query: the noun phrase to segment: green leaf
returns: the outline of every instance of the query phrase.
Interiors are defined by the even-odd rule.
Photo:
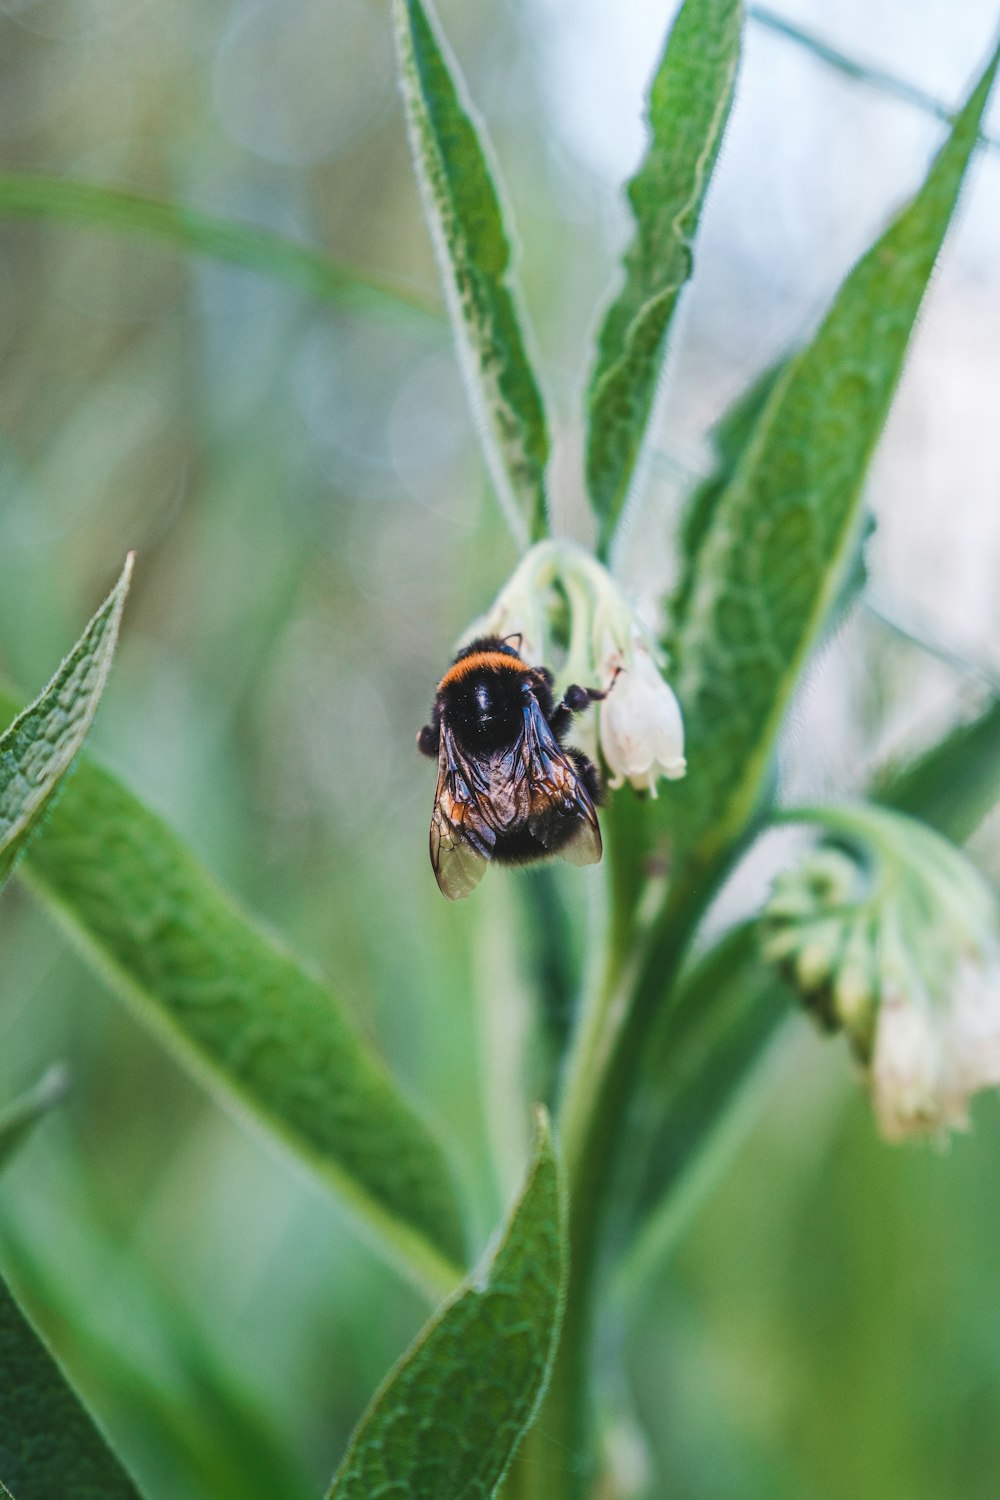
[[[65,1095],[68,1085],[68,1071],[62,1064],[56,1064],[49,1068],[36,1084],[0,1111],[0,1170],[4,1166],[41,1117],[57,1104]]]
[[[521,1438],[534,1416],[546,1386],[558,1336],[566,1265],[565,1229],[561,1175],[544,1114],[541,1110],[532,1167],[505,1232],[487,1267],[429,1322],[377,1394],[359,1426],[328,1492],[328,1500],[389,1500],[485,1500],[497,1492]]]
[[[19,1310],[6,1283],[0,1277],[0,1479],[17,1500],[139,1500],[140,1493],[68,1383],[33,1327]]]
[[[321,251],[257,226],[201,212],[190,206],[78,180],[33,175],[0,173],[0,217],[47,220],[140,236],[183,252],[204,255],[270,276],[338,306],[398,322],[401,317],[418,332],[436,336],[443,326],[442,316],[432,304],[411,289],[394,286],[370,272],[334,260]]]
[[[87,1390],[143,1448],[145,1473],[156,1474],[164,1497],[180,1492],[227,1500],[313,1500],[317,1489],[299,1471],[298,1463],[285,1453],[271,1418],[246,1392],[244,1379],[220,1363],[182,1299],[169,1294],[140,1262],[133,1247],[110,1232],[100,1210],[85,1191],[72,1204],[74,1238],[81,1237],[81,1248],[64,1271],[57,1271],[50,1243],[28,1246],[6,1222],[0,1231],[3,1258],[18,1289],[19,1306],[43,1333],[57,1330],[59,1355],[70,1371],[86,1371]],[[93,1276],[103,1276],[115,1288],[116,1301],[130,1313],[120,1326],[109,1328],[100,1302],[92,1293]],[[141,1355],[135,1350],[135,1329],[142,1328]]]
[[[84,760],[21,866],[31,885],[52,904],[86,955],[197,1077],[281,1136],[335,1186],[401,1267],[437,1293],[453,1288],[464,1259],[462,1229],[450,1169],[438,1141],[407,1102],[332,996],[236,907],[165,825],[105,771]],[[0,712],[10,704],[0,692]]]
[[[79,751],[92,722],[109,674],[132,570],[133,554],[129,554],[117,585],[90,622],[83,635],[38,699],[21,712],[0,738],[0,883],[5,879],[34,828],[38,825]]]
[[[695,581],[698,576],[702,544],[710,534],[718,502],[732,479],[739,461],[770,395],[786,367],[787,360],[783,359],[764,370],[732,404],[711,431],[710,437],[716,460],[714,468],[696,487],[687,500],[678,538],[678,550],[682,563],[681,573],[669,606],[669,629],[665,647],[672,660],[676,650],[673,638],[682,632]]]
[[[871,793],[876,801],[919,818],[959,842],[965,842],[1000,799],[1000,700],[994,701],[977,719],[957,727],[909,765],[881,774]]]
[[[651,141],[645,159],[628,186],[636,233],[624,257],[624,284],[606,314],[599,333],[596,361],[589,385],[586,483],[599,526],[599,552],[606,557],[628,495],[655,399],[673,313],[692,268],[692,244],[730,110],[739,57],[742,16],[741,0],[685,0],[671,32],[651,88],[648,113]]]
[[[685,713],[689,773],[684,783],[667,789],[666,804],[682,842],[709,860],[743,831],[759,802],[782,720],[808,653],[819,637],[847,581],[861,529],[863,480],[901,372],[911,332],[961,189],[998,62],[994,55],[918,193],[847,277],[814,340],[790,363],[771,394],[732,480],[715,505],[709,531],[702,543],[683,628],[676,639],[675,687]]]
[[[483,132],[430,6],[418,0],[392,0],[399,65],[412,152],[474,408],[480,417],[488,467],[517,541],[537,540],[546,534],[545,471],[550,450],[542,397],[528,355],[513,273],[511,246]]]

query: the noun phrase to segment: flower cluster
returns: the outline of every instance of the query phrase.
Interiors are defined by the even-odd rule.
[[[764,954],[779,964],[823,1026],[843,1030],[869,1084],[879,1128],[889,1141],[967,1126],[969,1098],[980,1089],[1000,1083],[1000,926],[995,896],[971,862],[950,843],[921,823],[888,810],[864,806],[816,809],[816,816],[842,845],[819,845],[797,869],[778,878],[764,912]]]
[[[611,774],[610,786],[619,788],[626,780],[655,796],[659,778],[680,779],[686,771],[681,712],[675,696],[661,672],[653,638],[605,568],[583,549],[565,541],[544,541],[530,550],[501,592],[490,611],[469,630],[469,639],[478,635],[521,636],[521,653],[527,661],[555,668],[561,689],[571,682],[611,689],[595,717],[589,710],[574,733],[593,757],[598,749]]]

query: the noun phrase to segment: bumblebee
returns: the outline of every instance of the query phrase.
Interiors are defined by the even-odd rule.
[[[558,703],[554,700],[552,672],[528,665],[508,640],[484,636],[460,651],[438,685],[430,721],[418,732],[419,751],[438,760],[438,776],[430,832],[430,858],[440,890],[449,900],[467,897],[480,881],[489,862],[516,866],[557,854],[578,866],[595,863],[601,859],[602,843],[596,810],[600,797],[600,777],[593,763],[580,751],[563,745],[574,714],[607,696],[605,691],[571,685]]]

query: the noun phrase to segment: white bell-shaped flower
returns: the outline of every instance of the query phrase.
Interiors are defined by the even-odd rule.
[[[946,1042],[939,1016],[926,993],[919,989],[908,992],[890,989],[881,995],[870,1074],[872,1101],[881,1133],[889,1141],[899,1141],[911,1135],[962,1126],[965,1122],[965,1107],[957,1107],[953,1092],[947,1087]]]
[[[600,706],[600,749],[612,775],[611,788],[621,787],[627,779],[636,789],[649,791],[655,797],[658,779],[679,779],[685,775],[683,722],[678,701],[665,680],[642,633],[633,626],[627,646],[621,650],[612,644],[605,651],[602,664],[606,680],[612,684],[607,696]]]
[[[593,708],[584,710],[574,721],[573,742],[596,760],[599,752],[611,773],[610,786],[615,789],[627,782],[655,796],[659,778],[676,779],[685,775],[684,736],[680,705],[658,666],[649,632],[608,571],[586,550],[568,541],[550,539],[537,544],[528,551],[486,615],[472,625],[466,637],[521,635],[521,655],[534,665],[546,665],[555,672],[559,692],[572,683],[608,691],[597,716]]]

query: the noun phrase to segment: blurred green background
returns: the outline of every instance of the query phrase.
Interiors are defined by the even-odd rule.
[[[488,491],[448,336],[432,319],[330,307],[278,282],[106,230],[0,219],[0,668],[28,691],[41,687],[134,546],[140,555],[119,660],[91,743],[242,900],[329,980],[450,1140],[485,1240],[524,1160],[529,1087],[519,1058],[540,960],[525,877],[493,876],[478,899],[453,909],[439,898],[425,855],[433,773],[412,745],[453,640],[500,586],[516,558]],[[58,1057],[72,1066],[73,1094],[9,1169],[0,1192],[0,1258],[153,1497],[317,1495],[370,1394],[424,1317],[422,1305],[370,1252],[331,1199],[198,1090],[91,975],[16,882],[0,900],[0,1098],[12,1095]],[[994,1500],[1000,1490],[999,1105],[979,1100],[973,1133],[944,1151],[880,1146],[841,1047],[816,1040],[803,1020],[747,1146],[640,1311],[601,1343],[612,1446],[636,1493],[706,1500]],[[123,186],[274,228],[437,302],[437,283],[396,103],[387,8],[361,0],[4,0],[0,5],[0,166]],[[940,662],[885,625],[885,615],[1000,675],[1000,255],[1000,152],[983,151],[872,476],[869,598],[817,662],[791,722],[781,769],[790,795],[859,788],[873,767],[919,747],[979,700],[983,676]],[[763,23],[751,21],[736,107],[707,212],[644,506],[620,562],[635,589],[663,597],[678,506],[707,463],[706,428],[750,377],[809,329],[846,268],[920,174],[942,128],[931,116],[837,72]],[[561,433],[553,505],[563,526],[582,537],[577,418],[590,334],[625,228],[619,185],[641,150],[641,93],[675,6],[590,0],[441,0],[440,13],[493,136],[523,245],[522,273]],[[781,14],[949,104],[960,97],[998,22],[993,0],[789,0]],[[775,839],[725,894],[715,923],[751,908],[784,846]],[[573,871],[565,893],[581,929],[599,896],[601,875]],[[973,843],[983,867],[1000,875],[1000,822],[993,818]]]

